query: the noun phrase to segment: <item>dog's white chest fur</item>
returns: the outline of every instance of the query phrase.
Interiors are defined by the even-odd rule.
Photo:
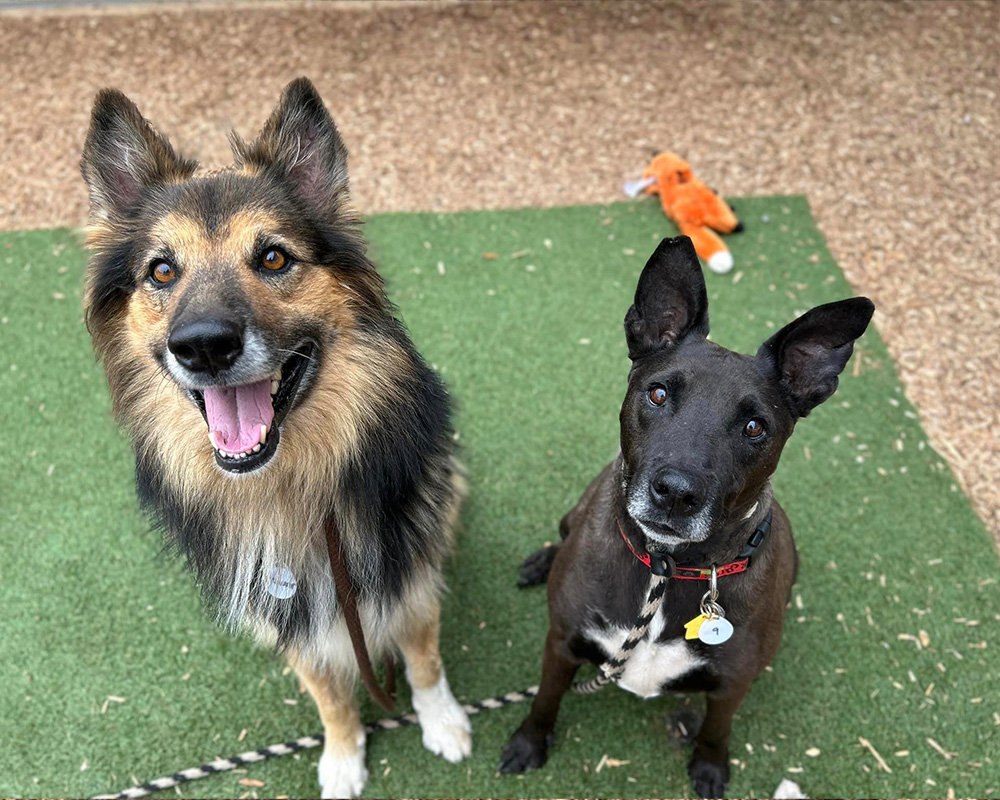
[[[644,698],[659,696],[662,684],[678,678],[704,663],[704,659],[696,655],[682,637],[662,643],[655,643],[666,623],[662,608],[651,621],[646,638],[634,648],[617,686]],[[630,629],[614,627],[601,630],[594,628],[585,629],[584,635],[601,646],[608,655],[616,654]]]

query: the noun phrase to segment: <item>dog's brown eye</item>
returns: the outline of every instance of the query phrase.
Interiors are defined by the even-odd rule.
[[[663,386],[655,385],[648,390],[648,398],[651,403],[656,406],[661,406],[667,401],[667,391]]]
[[[158,261],[153,264],[151,270],[151,275],[156,283],[163,284],[168,284],[175,280],[176,276],[176,271],[173,265],[165,261]]]
[[[763,422],[761,420],[754,418],[747,422],[744,429],[745,435],[753,439],[758,439],[764,434],[765,430]]]
[[[266,251],[263,255],[261,261],[262,265],[267,269],[273,271],[277,271],[283,269],[287,263],[287,257],[284,252],[277,248],[273,248]]]

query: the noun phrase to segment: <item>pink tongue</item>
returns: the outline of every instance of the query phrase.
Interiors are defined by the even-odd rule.
[[[250,452],[261,440],[261,425],[270,428],[274,415],[270,390],[271,380],[267,379],[252,384],[229,388],[210,387],[204,390],[205,408],[212,440],[215,447],[230,453]]]

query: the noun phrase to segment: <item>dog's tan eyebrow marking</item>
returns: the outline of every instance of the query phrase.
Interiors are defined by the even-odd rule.
[[[149,246],[145,254],[146,262],[162,257],[169,252],[178,264],[189,265],[205,261],[211,254],[211,242],[204,226],[197,220],[189,216],[175,212],[169,212],[151,226],[149,234]]]
[[[187,264],[204,263],[223,255],[232,256],[237,253],[247,260],[254,256],[261,241],[265,239],[294,251],[296,247],[281,233],[282,225],[274,215],[262,210],[246,210],[233,213],[216,232],[210,232],[202,221],[195,217],[171,211],[154,224],[150,231],[150,247],[147,253],[147,259],[155,258],[167,248],[177,255],[178,260]]]
[[[191,246],[205,241],[209,237],[203,225],[192,217],[174,212],[170,212],[154,224],[150,232],[150,238],[157,243],[177,247]]]
[[[234,213],[228,221],[223,236],[224,247],[231,252],[236,251],[241,252],[248,258],[253,256],[261,241],[267,239],[284,246],[288,245],[286,238],[281,234],[282,226],[278,219],[271,214],[260,210],[247,210]]]

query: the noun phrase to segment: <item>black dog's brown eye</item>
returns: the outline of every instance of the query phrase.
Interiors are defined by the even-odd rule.
[[[662,385],[655,385],[648,390],[648,398],[651,403],[656,406],[661,406],[667,401],[667,391]]]
[[[276,248],[272,248],[264,252],[261,261],[262,265],[267,269],[273,271],[277,271],[282,269],[286,266],[288,259],[284,252]]]
[[[761,420],[754,418],[747,422],[744,429],[745,435],[753,439],[758,439],[764,434],[765,430],[763,422]]]
[[[174,281],[176,277],[176,271],[173,265],[165,261],[158,261],[153,264],[151,268],[151,275],[155,282],[162,284],[168,284]]]

